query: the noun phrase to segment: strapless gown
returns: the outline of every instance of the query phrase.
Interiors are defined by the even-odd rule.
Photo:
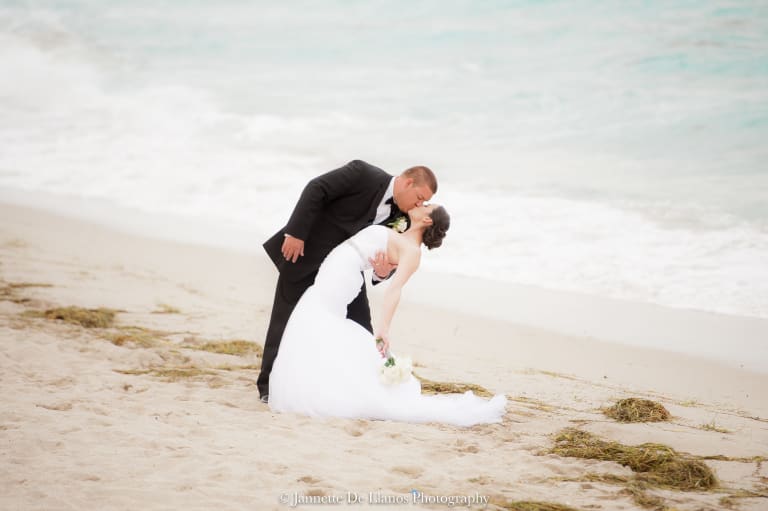
[[[346,318],[347,305],[355,298],[363,284],[362,271],[371,268],[368,258],[386,249],[390,228],[374,225],[364,229],[332,251],[321,265],[314,284],[301,297],[287,324],[270,377],[269,407],[274,411],[299,413],[304,415],[389,420],[418,423],[437,422],[463,426],[500,421],[506,406],[506,396],[498,395],[488,400],[469,393],[448,395],[422,395],[419,381],[411,375],[404,383],[394,385],[381,383],[379,370],[384,361],[376,348],[373,335],[358,324]]]

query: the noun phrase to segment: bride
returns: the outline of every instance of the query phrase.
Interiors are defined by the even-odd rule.
[[[288,321],[270,377],[269,407],[274,411],[299,413],[304,415],[394,420],[409,422],[442,422],[461,426],[500,421],[506,405],[506,398],[500,394],[487,401],[469,392],[462,395],[422,396],[419,381],[411,375],[401,384],[382,383],[379,373],[389,349],[389,328],[400,298],[402,288],[419,266],[422,243],[430,250],[440,246],[450,223],[450,217],[443,206],[429,205],[417,207],[408,212],[412,226],[402,234],[380,224],[366,227],[334,249],[322,263],[314,283],[302,296]],[[347,306],[356,296],[364,282],[362,271],[371,268],[369,259],[382,250],[391,264],[397,264],[397,269],[390,281],[384,295],[375,336],[353,321],[346,318]],[[376,344],[376,338],[381,338],[384,342]]]

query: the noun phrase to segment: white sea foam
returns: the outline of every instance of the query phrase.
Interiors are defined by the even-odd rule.
[[[764,262],[768,249],[768,231],[738,219],[709,212],[680,212],[680,207],[659,205],[653,213],[636,209],[636,205],[618,206],[612,204],[555,197],[515,195],[508,193],[449,191],[440,194],[453,216],[449,236],[439,253],[428,254],[426,266],[436,270],[555,289],[561,289],[690,309],[696,309],[768,318],[768,266]],[[684,214],[687,219],[699,213],[698,222],[685,225],[657,220],[665,208],[670,216]]]

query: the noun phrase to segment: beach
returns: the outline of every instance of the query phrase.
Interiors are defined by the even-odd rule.
[[[471,383],[508,396],[509,403],[502,423],[468,427],[309,417],[273,413],[257,399],[256,378],[277,273],[265,255],[141,237],[90,222],[16,205],[0,204],[0,389],[0,509],[249,509],[330,508],[363,509],[444,508],[505,509],[520,501],[550,502],[579,509],[644,509],[626,485],[633,471],[617,463],[553,454],[554,436],[571,427],[632,447],[652,441],[700,460],[716,474],[717,485],[703,492],[651,486],[641,491],[668,509],[765,509],[768,504],[768,412],[768,373],[741,367],[737,362],[612,341],[612,332],[619,332],[622,315],[610,309],[611,329],[584,328],[584,335],[568,334],[566,326],[601,314],[580,298],[581,309],[565,306],[568,295],[536,316],[515,316],[514,309],[546,307],[547,299],[524,304],[520,293],[489,287],[475,279],[425,274],[408,285],[391,334],[400,351],[412,355],[418,375],[433,381]],[[738,338],[759,338],[765,324],[716,315],[684,323],[689,311],[667,310],[651,319],[668,322],[691,337],[739,323]],[[665,406],[672,418],[663,422],[619,423],[601,410],[629,397],[650,399]],[[93,328],[40,317],[39,312],[67,306],[116,309],[113,327]],[[249,348],[231,355],[209,347],[227,344]],[[479,307],[491,292],[496,307]],[[381,290],[372,291],[374,318]],[[662,323],[647,332],[665,332]]]
[[[0,510],[95,509],[502,509],[518,511],[768,509],[768,201],[768,61],[768,9],[754,1],[538,2],[325,2],[321,10],[309,2],[113,2],[37,0],[0,3],[0,87]],[[439,250],[422,252],[420,271],[409,280],[390,332],[395,353],[411,357],[423,392],[504,394],[509,401],[502,422],[469,427],[277,415],[258,399],[256,384],[277,274],[260,245],[289,220],[307,182],[358,158],[394,176],[415,165],[427,165],[440,180],[432,201],[451,213],[450,231]],[[369,287],[374,322],[387,284]]]

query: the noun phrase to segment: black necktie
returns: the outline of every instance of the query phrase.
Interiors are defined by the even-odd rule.
[[[395,204],[394,199],[393,197],[390,197],[385,203],[390,205],[390,217],[393,217],[401,215],[402,213],[398,206]]]
[[[390,206],[390,212],[389,216],[379,223],[379,225],[386,225],[394,221],[397,217],[403,214],[394,202],[393,197],[391,197],[385,201],[385,205],[386,204]]]
[[[384,220],[378,224],[391,227],[390,223],[391,224],[400,217],[404,217],[406,222],[406,229],[410,227],[410,220],[408,216],[403,212],[399,208],[395,203],[392,196],[384,202],[390,206],[390,215]]]

